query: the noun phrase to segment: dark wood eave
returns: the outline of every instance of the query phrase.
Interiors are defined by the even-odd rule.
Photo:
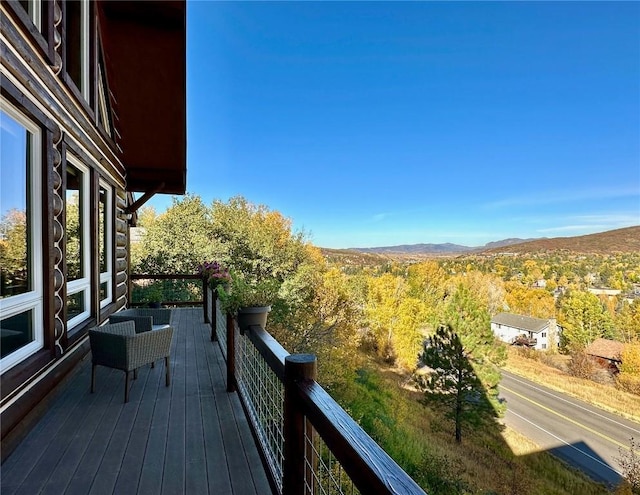
[[[108,86],[111,92],[114,115],[114,126],[120,136],[118,143],[122,151],[122,158],[126,171],[127,190],[131,192],[146,192],[151,190],[171,194],[184,194],[186,189],[186,1],[134,1],[128,2],[99,0],[97,4]]]

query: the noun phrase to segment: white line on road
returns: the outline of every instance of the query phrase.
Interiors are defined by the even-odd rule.
[[[628,429],[635,433],[640,435],[640,430],[619,422],[607,416],[605,416],[593,410],[580,405],[572,401],[562,397],[554,394],[546,390],[540,388],[522,380],[517,379],[514,375],[510,374],[509,373],[508,377],[513,380],[517,382],[551,396],[555,399],[563,401],[573,406],[581,409],[597,416],[613,423],[617,425]]]
[[[507,412],[516,416],[559,441],[584,455],[589,458],[614,472],[619,475],[623,477],[623,474],[610,466],[610,465],[591,455],[572,444],[545,429],[526,418],[512,411]]]

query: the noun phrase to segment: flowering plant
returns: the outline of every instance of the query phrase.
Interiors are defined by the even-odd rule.
[[[216,261],[206,262],[199,265],[197,269],[198,274],[207,281],[208,285],[213,289],[219,286],[230,283],[232,279],[228,268],[224,267]]]

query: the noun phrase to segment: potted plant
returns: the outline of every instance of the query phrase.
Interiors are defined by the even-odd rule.
[[[242,334],[251,325],[259,325],[265,328],[268,314],[271,310],[271,305],[278,296],[279,285],[275,279],[248,281],[241,275],[233,273],[231,285],[227,287],[223,285],[218,286],[218,294],[221,304],[222,310],[235,316]]]
[[[215,291],[218,286],[223,286],[228,285],[231,281],[231,276],[228,268],[225,267],[216,261],[204,262],[198,266],[197,271],[200,276],[207,281],[208,287]]]
[[[161,308],[162,299],[163,295],[162,290],[157,283],[152,283],[147,289],[146,294],[146,298],[149,308]]]

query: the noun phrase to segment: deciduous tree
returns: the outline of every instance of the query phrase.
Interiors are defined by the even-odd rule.
[[[558,321],[563,328],[562,338],[564,346],[573,351],[579,351],[583,349],[598,337],[612,337],[612,323],[610,315],[603,306],[598,297],[588,291],[572,290],[560,300],[560,307]]]

